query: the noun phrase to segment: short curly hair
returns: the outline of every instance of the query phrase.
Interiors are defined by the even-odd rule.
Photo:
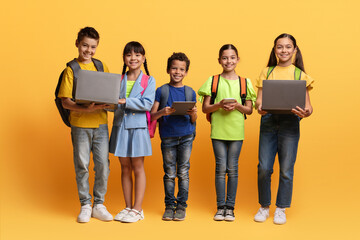
[[[184,53],[180,52],[176,53],[175,52],[168,58],[167,65],[167,72],[169,71],[171,67],[172,61],[177,60],[186,62],[186,73],[189,69],[190,63],[190,61],[186,55]]]
[[[79,33],[78,31],[77,42],[79,43],[86,37],[99,41],[100,36],[99,35],[99,34],[94,28],[90,27],[83,27],[85,28],[80,29]]]

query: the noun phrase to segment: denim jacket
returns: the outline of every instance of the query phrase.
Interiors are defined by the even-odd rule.
[[[127,104],[119,104],[117,109],[115,111],[114,116],[113,125],[119,127],[123,124],[125,124],[125,129],[143,128],[147,128],[146,111],[150,111],[154,102],[155,96],[155,80],[151,75],[148,81],[148,85],[142,96],[143,87],[141,85],[141,79],[143,75],[143,72],[141,72],[134,85],[127,99],[126,97],[127,79],[127,74],[125,74],[120,86],[120,92],[119,99],[126,98],[126,103]]]

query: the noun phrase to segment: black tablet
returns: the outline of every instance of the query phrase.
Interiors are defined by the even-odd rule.
[[[182,102],[178,101],[180,102],[173,102],[172,104],[172,108],[175,108],[176,111],[170,115],[186,115],[188,110],[192,109],[195,106],[196,102],[194,101],[188,101]]]

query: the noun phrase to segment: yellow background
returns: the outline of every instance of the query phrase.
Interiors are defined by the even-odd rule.
[[[360,5],[358,0],[300,1],[232,1],[194,0],[170,1],[162,0],[114,1],[75,1],[16,0],[2,2],[0,11],[1,37],[1,173],[0,238],[5,240],[18,239],[148,239],[181,239],[193,237],[208,239],[359,239],[359,169],[360,165],[359,142],[359,93],[360,85],[359,62],[360,22],[359,13]],[[267,62],[274,38],[285,31],[294,35],[303,54],[306,71],[316,80],[311,96],[315,114],[301,122],[301,137],[295,172],[292,208],[287,210],[288,223],[279,227],[272,223],[274,204],[271,208],[271,217],[264,224],[254,223],[253,217],[259,207],[257,201],[257,158],[259,123],[259,115],[255,113],[246,119],[246,136],[239,162],[239,181],[236,205],[236,221],[232,223],[212,221],[216,206],[214,182],[214,159],[209,135],[210,126],[199,109],[198,128],[191,159],[189,205],[185,222],[164,222],[160,220],[164,209],[163,199],[162,162],[158,135],[152,140],[154,155],[145,159],[147,179],[146,195],[143,206],[146,219],[136,224],[106,223],[93,219],[87,224],[75,223],[80,208],[75,181],[70,130],[61,121],[54,104],[54,92],[58,77],[66,62],[78,55],[75,46],[76,33],[84,26],[94,26],[99,32],[101,37],[96,56],[107,64],[111,72],[120,73],[122,69],[122,51],[127,41],[139,40],[146,49],[150,72],[157,79],[157,87],[167,82],[166,60],[175,51],[185,52],[191,60],[190,72],[183,82],[197,90],[210,75],[220,73],[221,69],[217,61],[218,50],[223,44],[232,43],[238,48],[241,60],[237,68],[239,74],[251,78],[253,83]],[[120,167],[117,159],[110,155],[111,170],[105,204],[113,215],[124,207],[120,178]],[[276,193],[278,178],[277,164],[273,179],[273,199]]]

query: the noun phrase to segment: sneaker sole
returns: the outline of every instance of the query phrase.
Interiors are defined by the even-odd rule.
[[[85,221],[83,221],[77,220],[78,223],[87,223],[91,220]]]
[[[214,216],[213,220],[216,221],[224,221],[226,219],[224,218],[215,218]]]
[[[172,220],[177,221],[182,221],[186,219],[184,218],[175,218]]]
[[[123,223],[133,223],[138,222],[144,219],[139,219],[135,221],[128,221],[124,220],[126,221],[122,220],[120,221]]]
[[[273,221],[274,224],[278,225],[282,225],[286,223],[286,221],[284,222],[277,222]]]
[[[267,219],[267,218],[264,220],[260,220],[254,219],[255,222],[261,223],[266,221]]]
[[[235,218],[226,218],[226,216],[224,220],[228,222],[231,222],[235,220]]]
[[[163,216],[162,220],[165,221],[172,221],[174,219],[172,218],[164,218]]]
[[[112,221],[115,219],[113,218],[103,219],[103,218],[96,216],[93,214],[92,213],[92,217],[102,221],[109,222],[107,221]]]

